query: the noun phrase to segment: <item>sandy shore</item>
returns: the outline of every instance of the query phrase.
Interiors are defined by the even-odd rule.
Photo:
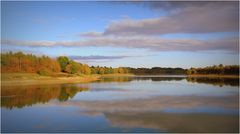
[[[9,74],[5,73],[3,74],[1,74],[1,86],[5,86],[20,85],[30,85],[47,84],[56,84],[73,83],[83,83],[95,81],[100,79],[100,75],[91,75],[73,76],[62,76],[58,77],[48,76],[41,76],[37,74],[25,73],[13,73]]]
[[[93,75],[83,75],[79,76],[75,75],[71,75],[62,73],[60,74],[56,74],[52,76],[41,76],[37,74],[31,73],[2,73],[1,76],[1,86],[7,86],[26,85],[33,85],[52,84],[56,84],[75,83],[84,83],[96,81],[100,79],[100,77],[104,77],[131,76],[135,76],[132,74],[115,74]]]

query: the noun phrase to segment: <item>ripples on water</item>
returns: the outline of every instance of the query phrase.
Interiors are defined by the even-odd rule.
[[[47,85],[11,86],[1,87],[1,94],[2,130],[2,132],[238,132],[239,126],[238,120],[239,114],[239,79],[227,78],[187,78],[183,76],[166,76],[162,77],[156,76],[142,76],[140,77],[105,77],[98,81],[93,83],[83,84],[69,84]]]

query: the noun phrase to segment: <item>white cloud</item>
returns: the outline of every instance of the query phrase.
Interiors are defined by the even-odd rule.
[[[136,48],[141,48],[156,51],[196,51],[217,50],[221,50],[231,52],[238,52],[239,48],[238,36],[231,37],[227,37],[220,39],[207,39],[209,40],[189,39],[169,39],[158,37],[164,34],[181,33],[187,33],[191,34],[198,33],[230,32],[233,31],[238,33],[239,13],[239,7],[235,4],[239,2],[208,2],[198,3],[192,2],[188,3],[184,2],[170,2],[169,6],[161,3],[152,3],[151,7],[153,8],[171,10],[170,15],[157,18],[150,18],[139,20],[135,20],[128,18],[123,19],[119,21],[115,21],[110,23],[104,32],[87,32],[78,34],[83,37],[82,40],[74,41],[30,41],[8,40],[3,40],[0,42],[4,45],[14,45],[36,47],[45,47],[62,46],[67,47],[71,46],[80,47],[87,47],[91,46],[98,47],[113,47]]]
[[[198,33],[221,32],[229,32],[233,31],[238,32],[239,16],[239,8],[237,2],[203,2],[193,3],[195,2],[185,3],[177,2],[174,4],[170,4],[169,8],[174,7],[174,9],[179,9],[169,15],[164,17],[143,19],[142,20],[124,19],[110,23],[110,24],[107,28],[104,33],[106,35],[118,35],[122,36],[143,35],[158,35],[176,33]],[[166,4],[160,3],[152,7],[156,8],[167,8]]]
[[[100,32],[84,32],[86,33],[81,33],[78,35],[85,37],[98,37],[102,36],[102,33]]]
[[[231,51],[235,52],[238,51],[238,38],[236,37],[231,37],[219,39],[212,40],[208,40],[184,39],[165,39],[157,37],[142,36],[126,37],[122,37],[102,36],[104,37],[94,38],[90,38],[85,40],[73,41],[55,41],[57,42],[51,41],[28,41],[6,40],[2,40],[2,44],[9,45],[31,46],[32,47],[43,47],[62,46],[67,47],[71,46],[80,47],[86,47],[90,46],[99,47],[106,47],[104,46],[113,47],[136,48],[140,48],[149,49],[155,51],[195,51],[216,50],[222,50]]]

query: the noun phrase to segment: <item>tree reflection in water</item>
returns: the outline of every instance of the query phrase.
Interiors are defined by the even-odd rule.
[[[218,78],[204,77],[187,77],[187,81],[189,82],[196,83],[211,84],[212,85],[221,87],[224,86],[239,86],[239,79],[237,78],[222,78],[216,77]]]
[[[30,85],[28,86],[14,86],[2,87],[1,92],[1,106],[7,108],[11,109],[14,108],[21,108],[27,106],[32,106],[33,104],[42,103],[46,103],[53,99],[56,99],[60,101],[65,101],[72,98],[79,92],[86,91],[90,89],[86,87],[81,87],[74,85]]]
[[[237,78],[230,78],[212,77],[195,77],[177,76],[174,77],[170,76],[132,76],[128,77],[122,76],[118,76],[120,77],[105,77],[101,78],[98,82],[123,82],[140,81],[147,81],[145,80],[154,81],[181,81],[186,79],[187,81],[187,82],[203,84],[210,84],[216,86],[222,87],[223,86],[239,86],[239,79]]]
[[[239,126],[239,91],[237,86],[239,86],[238,79],[226,78],[202,78],[204,77],[189,78],[185,76],[181,77],[145,76],[135,76],[133,77],[107,77],[103,78],[97,82],[85,84],[45,85],[25,86],[14,86],[2,87],[1,96],[2,110],[4,114],[4,123],[6,131],[13,132],[14,129],[18,129],[19,124],[24,124],[27,129],[21,127],[18,132],[24,132],[23,129],[27,132],[31,132],[31,130],[42,132],[45,129],[47,133],[56,128],[60,128],[63,123],[67,127],[55,132],[64,132],[67,130],[76,130],[76,132],[98,132],[100,129],[103,132],[121,132],[127,130],[135,132],[147,131],[169,132],[238,132]],[[31,128],[33,118],[40,124],[46,124],[45,128]],[[39,106],[27,108],[25,107],[40,103],[49,103],[46,105],[55,107],[44,107]],[[41,120],[45,115],[49,115],[48,120]],[[89,92],[77,95],[80,92],[89,90]],[[207,85],[197,84],[199,83],[209,84]],[[102,129],[105,124],[106,130]],[[16,119],[11,117],[20,117]],[[52,123],[47,124],[50,120]],[[214,87],[208,85],[216,85]],[[22,109],[14,109],[16,108],[24,108]],[[85,126],[91,126],[88,128]],[[38,124],[33,125],[38,126]]]
[[[25,106],[30,106],[34,104],[41,103],[46,103],[52,99],[56,99],[60,101],[65,101],[72,98],[79,92],[89,90],[89,88],[85,87],[80,87],[76,85],[68,84],[64,84],[66,85],[40,85],[18,86],[12,86],[2,87],[1,90],[1,106],[4,107],[11,109],[17,107],[17,108],[21,108]],[[136,76],[132,77],[104,77],[97,82],[124,82],[139,81],[143,80],[144,81],[148,80],[153,81],[181,81],[186,79],[187,81],[188,82],[209,84],[222,87],[223,86],[239,86],[239,79],[233,78],[219,78],[197,77],[150,77],[152,76],[146,77],[141,77]]]

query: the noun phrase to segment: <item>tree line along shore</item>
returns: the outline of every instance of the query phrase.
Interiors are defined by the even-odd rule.
[[[61,56],[54,59],[44,55],[42,56],[38,56],[31,54],[25,54],[22,52],[15,52],[17,53],[9,52],[1,53],[1,69],[2,81],[7,80],[13,80],[11,79],[18,80],[40,80],[51,81],[51,78],[59,78],[58,81],[64,81],[68,82],[73,81],[86,81],[84,82],[92,81],[97,79],[103,75],[107,75],[112,76],[121,75],[187,75],[191,77],[195,77],[199,76],[200,77],[204,76],[215,77],[239,77],[239,65],[221,65],[223,64],[218,65],[210,66],[202,68],[192,68],[188,69],[178,68],[164,68],[160,67],[146,68],[140,68],[120,67],[116,68],[108,67],[92,66],[74,61],[65,56]],[[33,74],[30,78],[29,75],[25,75],[31,73]]]

